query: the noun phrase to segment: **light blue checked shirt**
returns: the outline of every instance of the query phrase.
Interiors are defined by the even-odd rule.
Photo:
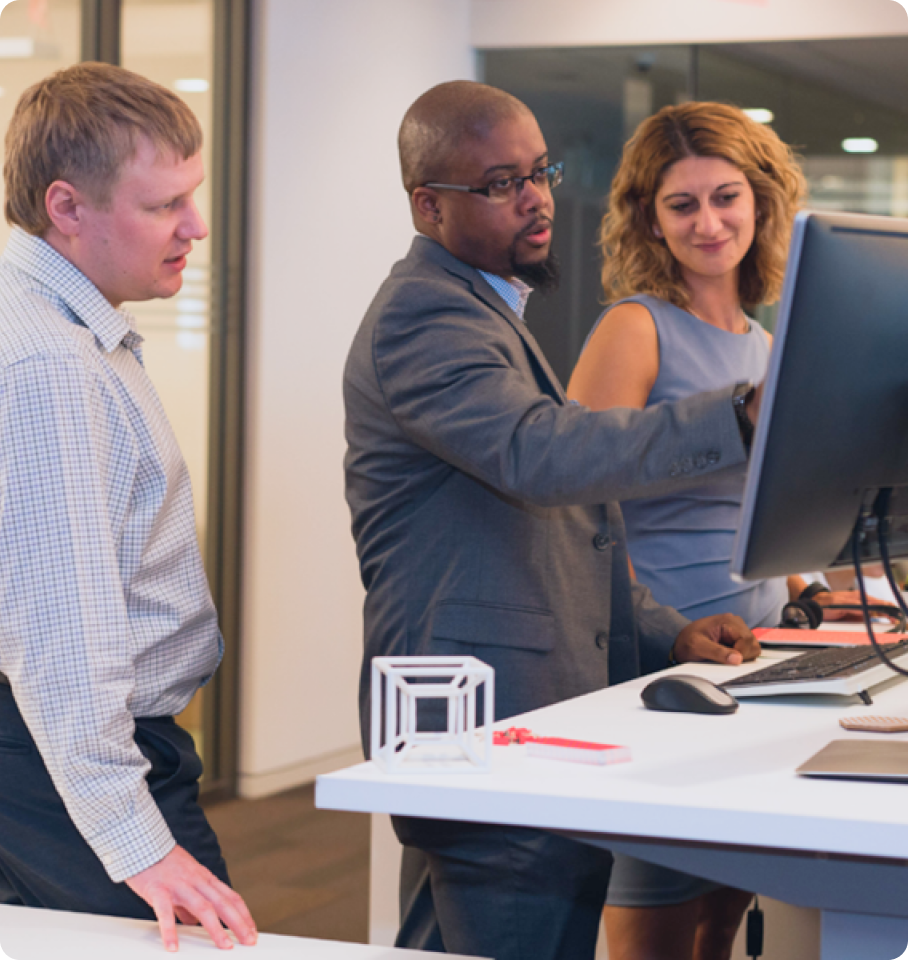
[[[529,296],[532,292],[532,288],[521,280],[513,277],[510,281],[500,276],[479,270],[479,272],[518,317],[522,322],[524,318],[524,313]]]
[[[175,842],[143,779],[149,765],[133,741],[133,718],[178,713],[219,665],[222,643],[197,544],[189,475],[159,400],[141,364],[141,338],[129,313],[114,309],[83,274],[45,242],[16,228],[0,261],[0,668],[9,678],[17,704],[73,821],[116,883],[159,861]]]

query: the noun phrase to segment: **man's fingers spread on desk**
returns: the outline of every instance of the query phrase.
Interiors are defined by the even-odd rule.
[[[182,924],[196,926],[200,925],[200,921],[187,908],[180,906],[175,907],[175,911],[177,918]]]
[[[227,885],[223,883],[184,849],[176,845],[162,860],[126,881],[131,888],[153,906],[166,897],[172,927],[174,907],[178,910],[182,919],[184,915],[201,924],[219,948],[232,949],[233,942],[221,922],[226,923],[244,945],[254,945],[257,936],[254,923],[241,897]]]
[[[232,943],[222,924],[231,930],[243,945],[252,946],[257,942],[257,933],[254,922],[242,898],[228,886],[209,873],[206,882],[193,889],[185,898],[183,902],[199,919],[202,924],[210,933],[218,946],[229,947]]]
[[[169,952],[176,952],[178,948],[178,939],[173,905],[166,893],[162,891],[152,900],[151,905],[157,919],[164,947]]]
[[[208,899],[196,892],[192,898],[190,908],[193,914],[198,917],[201,924],[208,933],[212,940],[219,949],[232,949],[234,944],[227,931],[222,924],[217,911]]]
[[[230,888],[226,888],[227,902],[224,915],[230,927],[244,945],[251,946],[256,944],[258,937],[256,925],[242,897]]]
[[[203,893],[205,899],[219,918],[236,936],[240,943],[247,946],[253,946],[257,940],[257,931],[253,920],[241,896],[235,891],[212,876]]]

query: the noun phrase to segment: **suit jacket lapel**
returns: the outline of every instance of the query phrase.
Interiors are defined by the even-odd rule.
[[[413,253],[418,249],[436,260],[447,270],[470,283],[476,296],[508,322],[522,340],[531,357],[550,384],[553,395],[563,403],[568,401],[563,387],[525,323],[515,314],[476,269],[460,261],[433,240],[423,237],[417,237],[414,242]]]
[[[550,383],[557,398],[564,402],[568,401],[564,389],[538,344],[526,325],[507,305],[502,299],[477,271],[472,271],[476,276],[466,277],[471,283],[477,297],[505,318],[512,326],[523,341],[530,354]]]

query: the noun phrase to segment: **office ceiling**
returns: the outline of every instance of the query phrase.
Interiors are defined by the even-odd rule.
[[[761,67],[777,71],[840,91],[850,96],[908,115],[908,38],[889,37],[881,38],[751,44],[718,45],[714,49]]]
[[[564,48],[496,51],[485,54],[486,78],[531,100],[559,101],[565,111],[585,110],[592,115],[619,114],[624,108],[627,78],[644,78],[652,86],[653,109],[694,93],[700,99],[718,99],[745,107],[770,109],[775,116],[774,127],[782,137],[807,154],[822,155],[840,154],[843,138],[872,137],[878,141],[881,155],[908,155],[908,37],[687,46]]]

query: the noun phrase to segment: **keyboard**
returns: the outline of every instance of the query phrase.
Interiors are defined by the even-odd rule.
[[[871,646],[832,647],[808,651],[723,683],[721,687],[736,697],[773,696],[783,694],[829,694],[850,695],[859,694],[867,700],[866,690],[895,676],[894,672],[880,660]],[[908,640],[893,644],[880,644],[892,661],[904,669],[908,668]]]

